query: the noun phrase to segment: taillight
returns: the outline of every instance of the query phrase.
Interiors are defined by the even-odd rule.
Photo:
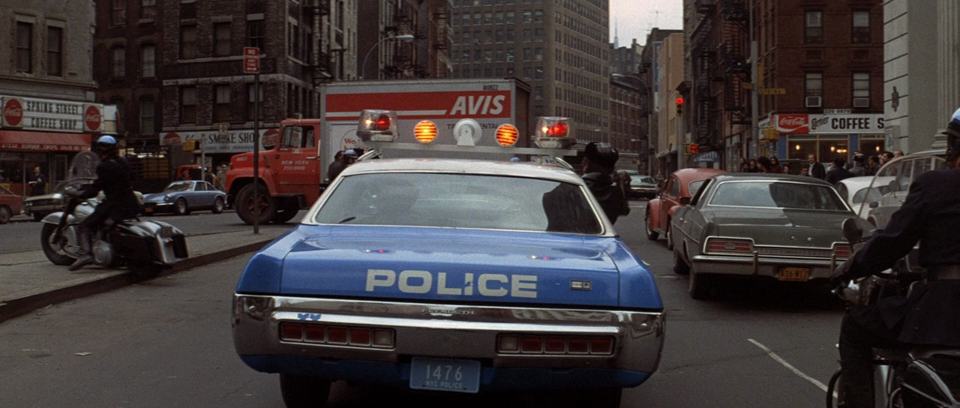
[[[706,248],[708,253],[721,253],[744,254],[751,254],[753,251],[753,245],[752,241],[745,239],[719,239],[715,238],[709,240]]]
[[[307,324],[291,322],[281,322],[279,333],[281,341],[346,346],[393,349],[395,345],[395,333],[393,329],[363,327],[337,326],[314,324]]]
[[[851,255],[851,248],[849,244],[835,244],[834,247],[834,254],[836,258],[849,258]]]
[[[547,336],[523,334],[503,334],[498,337],[497,346],[497,352],[503,354],[527,354],[550,355],[612,355],[614,347],[614,338],[610,336],[574,336],[552,335]]]

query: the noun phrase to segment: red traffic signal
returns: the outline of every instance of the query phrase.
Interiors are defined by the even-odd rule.
[[[699,153],[699,144],[690,144],[688,145],[687,146],[687,153],[693,155],[695,155]]]
[[[680,96],[675,99],[676,109],[676,111],[677,115],[681,115],[683,110],[683,106],[685,102],[685,99],[681,96]]]

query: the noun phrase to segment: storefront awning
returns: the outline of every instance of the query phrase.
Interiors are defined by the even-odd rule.
[[[91,136],[87,134],[22,131],[0,130],[0,151],[60,152],[78,152],[90,148]]]

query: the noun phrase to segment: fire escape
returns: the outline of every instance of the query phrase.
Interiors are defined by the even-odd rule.
[[[436,9],[434,13],[434,24],[430,29],[435,30],[433,34],[433,45],[436,56],[435,61],[429,61],[436,64],[432,69],[431,76],[442,78],[447,76],[452,72],[452,68],[449,56],[450,52],[450,48],[453,43],[453,36],[454,32],[451,23],[451,9],[448,1],[444,1]]]
[[[415,42],[407,43],[396,41],[389,45],[393,50],[392,57],[384,61],[383,74],[384,78],[400,79],[413,77],[417,75],[416,57],[417,51]],[[385,35],[413,34],[417,34],[417,28],[415,24],[415,18],[416,10],[411,7],[407,6],[397,10],[392,25],[385,27]]]
[[[314,85],[332,81],[334,76],[331,70],[331,58],[327,51],[333,47],[322,42],[333,40],[324,37],[323,17],[329,14],[330,8],[329,0],[313,0],[304,6],[304,14],[311,17],[307,22],[309,26],[313,28],[315,39],[313,43],[305,46],[313,47],[313,57],[308,68]],[[338,44],[342,44],[342,37],[341,40]]]
[[[720,36],[721,41],[717,48],[718,52],[719,65],[724,77],[723,101],[724,111],[730,113],[730,123],[734,125],[741,125],[750,123],[747,101],[748,92],[745,88],[746,84],[750,83],[750,67],[747,61],[747,54],[748,12],[746,7],[745,0],[723,0],[720,6],[720,14],[722,19]]]
[[[714,46],[715,41],[714,37],[717,0],[696,0],[696,8],[701,17],[697,24],[691,39],[691,55],[693,66],[693,95],[692,102],[694,115],[692,134],[696,142],[701,145],[716,145],[719,141],[719,116],[717,112],[717,98],[712,85],[712,81],[723,75],[718,75],[717,64],[717,53]]]

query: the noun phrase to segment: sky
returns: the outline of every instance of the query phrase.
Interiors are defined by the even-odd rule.
[[[640,44],[644,43],[647,34],[651,28],[656,27],[663,29],[683,29],[683,0],[610,0],[610,41],[613,42],[615,27],[619,26],[619,38],[620,46],[630,45],[632,39],[636,38]]]

